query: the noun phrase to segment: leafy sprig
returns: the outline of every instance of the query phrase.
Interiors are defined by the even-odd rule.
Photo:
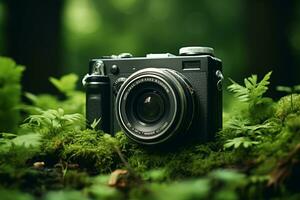
[[[63,109],[59,108],[58,110],[52,110],[54,109],[46,110],[39,110],[40,114],[32,115],[31,115],[24,121],[28,122],[23,125],[23,126],[28,127],[30,127],[34,129],[43,130],[47,132],[54,133],[64,130],[80,129],[84,127],[85,123],[85,119],[82,115],[77,113],[73,114],[65,114]]]
[[[58,78],[50,77],[49,80],[53,85],[61,93],[64,98],[60,99],[55,96],[47,94],[41,94],[37,95],[27,92],[26,91],[25,95],[32,104],[33,105],[22,105],[21,108],[26,112],[30,114],[36,114],[36,108],[40,108],[44,110],[52,109],[56,109],[63,108],[64,111],[69,114],[74,113],[79,113],[84,114],[85,99],[85,95],[83,92],[76,90],[77,80],[78,82],[78,76],[75,74],[68,74]]]
[[[261,142],[251,140],[249,137],[238,137],[231,139],[227,140],[225,144],[224,145],[224,149],[232,148],[237,149],[241,147],[246,148],[248,148],[254,145],[256,145],[260,143]]]
[[[68,74],[64,76],[63,76],[59,79],[52,77],[49,78],[49,80],[58,90],[64,94],[68,95],[69,94],[74,92],[76,88],[76,84],[78,80],[78,76],[76,74],[70,73],[72,74]]]
[[[15,108],[20,104],[21,98],[20,100],[21,92],[21,86],[20,81],[24,70],[24,66],[17,65],[12,59],[0,56],[0,131],[10,132],[12,131],[16,131],[18,123],[20,118],[18,109]]]
[[[249,121],[240,119],[232,119],[229,124],[228,122],[227,128],[231,133],[234,137],[235,138],[225,140],[224,149],[232,148],[237,149],[242,147],[244,148],[248,148],[258,144],[263,140],[263,133],[275,129],[278,124],[273,122],[274,121],[266,121],[266,122],[262,124],[251,125],[250,126]]]
[[[235,97],[237,97],[240,101],[245,102],[256,102],[262,98],[263,94],[267,91],[268,87],[266,87],[270,84],[269,80],[272,73],[273,72],[268,72],[260,82],[257,82],[257,75],[253,75],[250,77],[244,79],[244,82],[245,86],[243,86],[237,83],[231,79],[229,80],[233,83],[229,86],[228,87],[229,91],[233,92]]]

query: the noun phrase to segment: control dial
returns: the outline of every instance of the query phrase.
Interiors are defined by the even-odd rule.
[[[179,55],[183,56],[194,55],[212,55],[213,57],[214,53],[214,49],[209,47],[191,46],[193,47],[184,47],[180,48],[179,53]]]

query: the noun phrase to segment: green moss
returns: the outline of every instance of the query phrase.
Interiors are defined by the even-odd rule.
[[[195,145],[188,147],[183,147],[179,150],[174,152],[163,152],[151,151],[144,149],[128,140],[126,136],[122,133],[117,133],[115,137],[103,133],[98,131],[90,130],[75,130],[62,132],[51,138],[45,138],[42,147],[44,152],[48,155],[54,155],[68,162],[77,163],[82,167],[87,167],[101,173],[108,172],[118,167],[124,167],[124,165],[116,152],[118,148],[130,166],[138,173],[142,174],[152,169],[164,169],[164,176],[168,179],[180,178],[203,175],[213,169],[221,167],[225,167],[233,163],[238,161],[234,152],[226,151],[221,151],[215,144]]]
[[[144,173],[149,170],[154,169],[164,169],[164,175],[168,180],[175,179],[179,179],[189,177],[200,176],[204,175],[211,170],[221,167],[225,167],[232,163],[237,162],[238,159],[234,156],[234,152],[226,152],[219,150],[214,150],[209,143],[205,145],[193,145],[190,147],[185,147],[175,152],[165,152],[165,153],[149,151],[137,148],[132,153],[128,158],[128,162],[136,171],[140,173]]]
[[[285,120],[285,125],[291,133],[298,134],[300,133],[300,115],[295,114],[291,114],[287,116]]]
[[[277,132],[277,134],[273,135],[269,135],[269,137],[265,137],[264,143],[260,144],[255,153],[253,154],[257,156],[256,162],[259,164],[255,170],[254,174],[269,174],[277,165],[279,160],[284,159],[300,142],[300,116],[296,114],[290,114],[285,117],[285,121],[281,124],[282,126],[281,131]]]
[[[281,98],[278,102],[275,111],[275,116],[281,119],[282,120],[284,120],[289,114],[294,113],[300,114],[300,94],[292,94]]]
[[[80,165],[85,166],[94,166],[97,172],[108,172],[114,169],[111,167],[115,167],[119,160],[115,148],[119,146],[118,141],[114,138],[107,134],[99,132],[88,130],[84,130],[86,131],[75,132],[70,135],[69,141],[64,142],[64,146],[61,154],[64,159],[76,162]]]
[[[93,170],[97,172],[110,172],[118,164],[119,160],[118,156],[116,152],[116,147],[119,147],[119,143],[116,139],[109,135],[102,132],[86,129],[88,130],[76,130],[66,131],[52,137],[44,138],[43,143],[42,150],[45,154],[52,155],[56,156],[56,160],[62,159],[68,162],[78,163],[80,166],[84,168],[86,167]]]

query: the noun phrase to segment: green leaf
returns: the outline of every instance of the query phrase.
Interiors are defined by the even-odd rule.
[[[1,199],[6,200],[33,200],[35,199],[34,196],[30,195],[29,193],[25,193],[17,190],[15,189],[16,190],[10,189],[6,189],[2,188],[1,187],[0,192]]]
[[[296,92],[300,92],[300,85],[296,85],[295,87],[294,85],[294,91]]]
[[[41,137],[39,134],[36,133],[32,133],[23,135],[17,137],[10,141],[16,145],[23,145],[25,147],[40,147],[38,146],[42,143],[40,143]]]
[[[292,91],[293,91],[291,87],[283,86],[278,86],[277,85],[276,90],[281,92],[292,93]]]
[[[166,173],[165,169],[155,169],[147,171],[143,174],[143,178],[146,180],[157,181],[161,181],[165,180],[167,176],[166,177]]]
[[[210,173],[209,176],[215,179],[220,180],[226,183],[233,184],[234,182],[237,186],[238,185],[245,183],[246,177],[244,174],[239,173],[236,171],[228,169],[219,169]]]
[[[203,179],[200,179],[184,181],[167,184],[153,184],[147,187],[151,193],[149,194],[152,195],[149,199],[163,200],[168,199],[184,200],[193,199],[209,199],[209,197],[208,196],[211,188],[211,184],[209,179]],[[138,198],[141,199],[143,198]]]
[[[12,139],[16,137],[17,137],[17,135],[12,133],[0,133],[0,138],[7,139]]]
[[[65,94],[69,94],[67,93],[75,91],[76,87],[76,82],[78,81],[78,77],[77,75],[72,73],[73,74],[70,74],[63,76],[59,79],[53,78],[55,77],[50,77],[50,82],[60,91]]]
[[[253,141],[251,140],[247,137],[238,137],[231,139],[227,140],[223,147],[224,147],[224,149],[232,148],[237,149],[241,147],[248,148],[254,145],[259,144],[259,142],[257,141]]]
[[[249,99],[248,90],[247,88],[240,85],[231,79],[229,79],[232,83],[232,85],[228,86],[229,91],[231,91],[235,93],[234,96],[238,98],[240,101],[245,102],[243,101],[248,101]]]
[[[13,84],[17,84],[19,83],[21,79],[22,73],[25,69],[25,67],[23,66],[17,65],[12,59],[4,57],[0,57],[0,84],[3,85],[3,84],[8,85]]]
[[[16,130],[19,118],[19,110],[15,109],[20,105],[21,87],[20,82],[22,74],[25,68],[16,64],[11,58],[0,57],[0,130],[10,132]]]
[[[100,117],[98,120],[94,119],[94,120],[91,125],[90,125],[93,130],[95,130],[98,124],[100,123],[101,119]]]
[[[44,199],[47,200],[87,200],[88,198],[81,192],[73,190],[62,190],[60,191],[52,191],[47,193]]]

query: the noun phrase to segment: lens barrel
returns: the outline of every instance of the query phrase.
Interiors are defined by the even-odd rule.
[[[121,127],[127,136],[138,143],[148,145],[158,144],[170,141],[180,135],[187,131],[192,121],[195,109],[194,92],[188,80],[181,74],[173,70],[164,68],[147,68],[138,71],[129,76],[122,85],[118,93],[116,100],[116,116]]]

